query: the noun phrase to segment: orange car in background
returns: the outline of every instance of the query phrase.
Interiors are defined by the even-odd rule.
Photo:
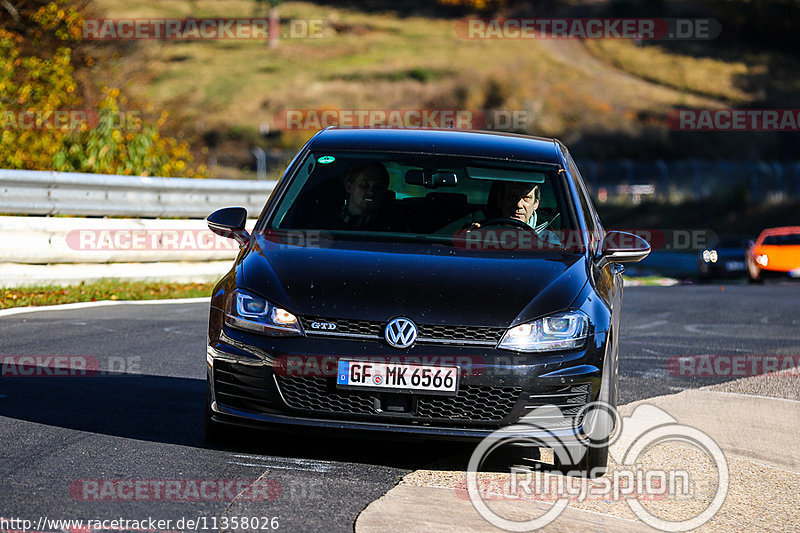
[[[800,226],[791,226],[765,229],[748,249],[746,259],[750,282],[758,282],[763,281],[764,277],[769,274],[782,275],[788,275],[795,278],[800,278]]]

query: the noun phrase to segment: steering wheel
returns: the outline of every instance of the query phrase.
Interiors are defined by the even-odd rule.
[[[526,223],[514,218],[504,218],[495,218],[487,220],[481,223],[481,226],[498,226],[507,225],[514,226],[520,229],[524,229],[535,233],[534,229]]]

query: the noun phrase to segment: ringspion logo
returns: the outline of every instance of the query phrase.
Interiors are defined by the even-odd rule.
[[[566,417],[561,407],[553,405],[539,407],[521,419],[519,423],[496,430],[480,442],[471,455],[466,474],[466,489],[468,497],[479,515],[494,526],[509,531],[532,531],[542,528],[556,520],[571,501],[589,501],[596,499],[624,501],[639,520],[658,530],[673,532],[690,531],[708,522],[719,510],[725,501],[730,483],[730,475],[726,457],[716,442],[697,428],[680,424],[668,413],[655,406],[644,404],[637,406],[631,415],[623,419],[615,408],[601,402],[593,402],[583,406],[577,414]],[[591,448],[604,448],[617,465],[612,474],[599,479],[552,483],[552,478],[524,467],[512,466],[507,476],[500,477],[493,471],[487,479],[481,468],[493,452],[509,445],[552,449],[556,465],[577,465]],[[687,470],[683,463],[679,469],[671,468],[668,460],[662,465],[653,463],[644,468],[641,460],[651,448],[674,443],[693,448],[704,468],[712,467],[716,474],[716,489],[713,493],[708,490],[707,481]],[[486,503],[500,499],[542,499],[553,502],[542,514],[524,521],[505,515],[507,508],[491,507]],[[641,503],[651,501],[679,504],[688,499],[699,501],[704,505],[693,508],[694,514],[681,514],[678,520],[663,518]],[[592,477],[605,471],[604,466],[589,471],[578,468],[565,473],[569,477]]]

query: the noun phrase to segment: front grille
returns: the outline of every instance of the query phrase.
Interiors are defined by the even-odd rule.
[[[381,322],[375,321],[360,320],[338,319],[329,319],[317,317],[301,317],[301,324],[308,335],[337,335],[360,336],[382,337],[383,333],[383,326]],[[318,330],[311,328],[311,323],[318,322],[332,323],[336,324],[336,330]]]
[[[501,421],[510,415],[521,393],[521,388],[506,387],[463,386],[456,396],[412,395],[411,410],[401,415],[416,420],[460,422],[476,422]],[[398,416],[397,412],[382,412],[381,397],[392,393],[364,391],[347,391],[336,389],[332,379],[307,377],[295,378],[276,376],[276,380],[285,401],[289,407],[305,411],[344,414]]]
[[[497,344],[505,331],[503,328],[472,327],[466,326],[421,325],[420,325],[418,328],[418,336],[420,340],[425,339],[429,339],[432,341],[452,341],[457,342],[461,341],[480,342],[493,345]]]
[[[490,346],[495,346],[500,340],[505,331],[504,328],[444,325],[417,324],[418,331],[417,342],[422,343],[463,344],[476,344]],[[385,322],[363,320],[337,319],[304,316],[299,318],[307,335],[331,336],[383,338]],[[336,330],[325,330],[310,328],[314,322],[322,322],[336,324]]]
[[[464,386],[457,396],[447,397],[428,396],[419,398],[417,410],[420,416],[436,419],[500,421],[507,417],[514,406],[521,392],[521,388],[507,387],[496,387]]]
[[[313,378],[309,377],[289,378],[275,376],[287,406],[297,409],[339,413],[362,414],[371,414],[376,412],[375,403],[372,395],[358,391],[339,392],[333,386],[332,381],[326,378]]]
[[[269,393],[271,386],[271,380],[266,376],[264,367],[236,364],[220,360],[214,362],[213,376],[216,399],[220,404],[233,408],[258,412],[267,409],[274,408],[274,400]]]

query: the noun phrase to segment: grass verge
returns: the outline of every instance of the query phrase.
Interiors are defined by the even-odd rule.
[[[356,8],[300,2],[280,3],[279,13],[287,32],[294,20],[323,20],[325,29],[318,38],[282,38],[278,47],[271,50],[260,40],[170,41],[138,41],[124,60],[107,59],[105,77],[124,86],[136,102],[150,102],[155,110],[170,109],[176,130],[218,134],[223,139],[245,130],[252,144],[263,142],[258,133],[264,125],[269,126],[271,148],[297,149],[323,124],[289,128],[281,118],[287,110],[354,110],[452,109],[486,111],[487,123],[495,121],[490,111],[519,111],[524,119],[510,129],[547,136],[566,136],[578,131],[634,131],[642,124],[637,117],[643,112],[664,114],[672,107],[701,104],[695,96],[664,87],[644,91],[625,80],[607,76],[604,70],[578,68],[537,40],[515,39],[464,39],[456,30],[457,19],[435,19],[418,16],[402,17],[393,12],[365,13]],[[215,0],[134,0],[123,3],[113,0],[98,0],[92,4],[99,16],[110,18],[145,18],[159,16],[253,16],[253,0]],[[249,148],[241,142],[214,148],[220,151],[237,149],[241,162],[250,161]],[[713,63],[724,77],[740,66]],[[473,127],[485,126],[478,120]],[[687,71],[696,66],[690,61]]]
[[[40,306],[104,300],[144,300],[203,297],[210,296],[214,283],[192,283],[188,284],[155,282],[135,282],[112,280],[104,280],[100,282],[70,286],[35,286],[0,289],[0,309],[28,306]]]
[[[625,287],[636,286],[657,286],[666,287],[680,284],[677,279],[657,276],[625,276],[623,279]]]
[[[735,104],[748,103],[753,97],[736,81],[757,73],[743,61],[727,61],[720,58],[708,57],[696,57],[671,52],[657,46],[637,46],[630,41],[611,39],[603,40],[588,40],[584,43],[587,49],[601,60],[637,77],[677,90],[718,99]]]

